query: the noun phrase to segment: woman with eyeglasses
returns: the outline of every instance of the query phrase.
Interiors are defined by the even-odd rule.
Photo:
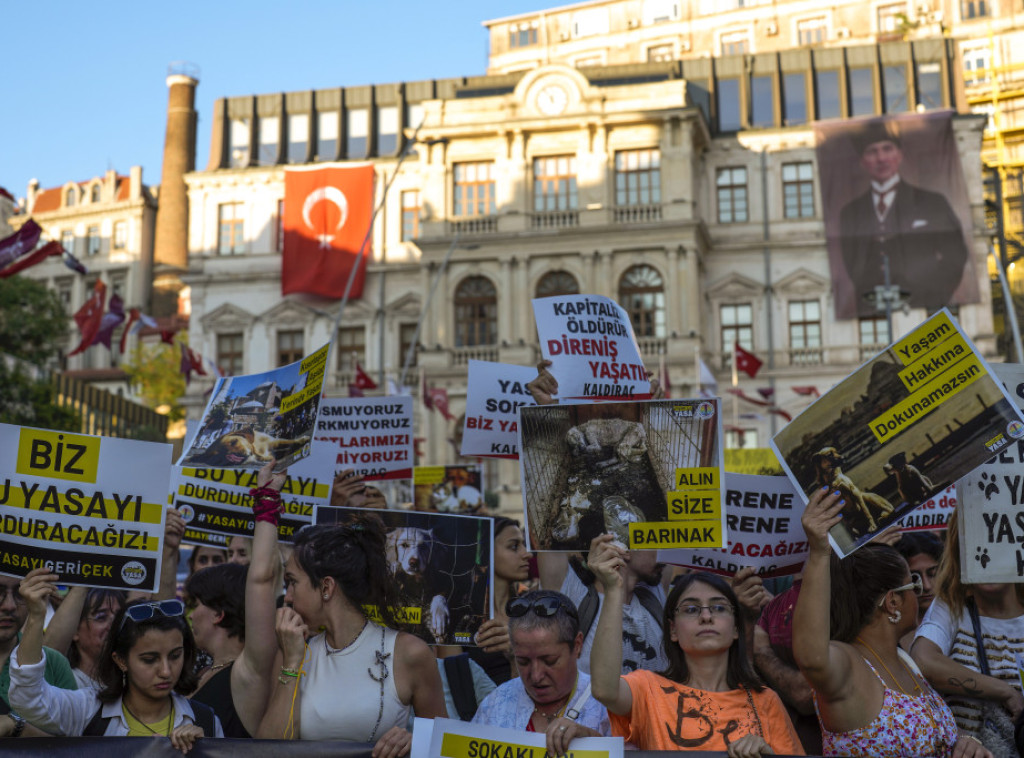
[[[43,644],[64,653],[67,657],[79,689],[102,686],[98,680],[98,665],[104,644],[112,626],[113,619],[125,604],[127,599],[126,593],[120,590],[75,586],[68,591],[53,615],[46,629]]]
[[[748,622],[740,611],[737,597],[725,579],[703,572],[682,575],[667,597],[662,623],[667,669],[660,674],[642,669],[620,676],[622,641],[623,574],[629,554],[610,539],[592,545],[588,563],[606,590],[591,655],[590,668],[594,696],[609,710],[613,735],[620,735],[641,750],[683,750],[726,751],[731,758],[747,758],[774,753],[804,754],[798,738],[778,694],[764,687],[754,671],[746,646]]]
[[[167,736],[173,747],[186,754],[200,737],[224,735],[219,721],[209,707],[187,700],[196,683],[193,671],[196,648],[184,614],[184,605],[180,600],[144,601],[131,602],[116,614],[99,660],[98,673],[102,688],[72,691],[55,688],[44,681],[43,625],[47,600],[55,593],[58,576],[41,567],[29,573],[19,587],[29,612],[19,646],[11,655],[10,706],[36,728],[57,736]]]
[[[810,547],[793,621],[793,651],[796,662],[814,691],[815,705],[822,728],[823,754],[880,758],[951,756],[958,758],[990,758],[990,754],[979,742],[959,734],[952,713],[898,645],[900,638],[916,625],[919,584],[912,581],[907,562],[891,546],[869,543],[841,561],[831,552],[827,532],[841,521],[844,503],[839,494],[822,487],[813,493],[801,519]]]
[[[578,670],[577,664],[583,643],[577,610],[569,598],[557,591],[535,590],[508,601],[506,608],[511,648],[520,676],[502,684],[481,703],[472,722],[546,734],[548,754],[565,755],[573,738],[589,736],[609,736],[610,730],[607,711],[591,694],[590,676]]]

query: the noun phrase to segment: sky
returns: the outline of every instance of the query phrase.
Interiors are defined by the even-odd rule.
[[[199,115],[196,168],[204,170],[209,155],[213,102],[220,97],[485,74],[488,39],[480,22],[566,3],[540,0],[509,0],[422,2],[390,0],[296,0],[286,3],[263,0],[175,0],[169,3],[110,1],[51,0],[47,2],[4,3],[4,83],[0,93],[0,185],[19,198],[25,196],[29,180],[36,177],[44,188],[101,176],[110,167],[125,175],[132,165],[142,165],[144,184],[159,184],[168,94],[165,81],[170,63],[185,60],[200,67],[196,104]]]

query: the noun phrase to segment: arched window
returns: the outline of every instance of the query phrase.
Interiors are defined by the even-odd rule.
[[[619,288],[619,302],[629,313],[637,337],[665,337],[665,301],[663,280],[661,276],[653,267],[646,265],[636,265],[627,270],[621,278]]]
[[[539,298],[546,297],[576,294],[580,292],[578,283],[575,277],[570,273],[563,271],[553,271],[543,275],[537,285],[535,297]]]
[[[99,184],[95,184],[91,186],[90,197],[90,202],[95,203],[100,202],[101,196],[101,188]]]
[[[76,203],[76,192],[75,188],[71,187],[67,189],[65,196],[65,207],[73,207]]]
[[[456,347],[467,347],[497,344],[497,290],[488,278],[481,276],[471,276],[460,283],[455,294],[455,319],[454,330]]]

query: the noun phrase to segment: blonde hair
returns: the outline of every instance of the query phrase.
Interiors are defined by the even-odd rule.
[[[948,608],[953,618],[959,618],[963,612],[968,594],[968,590],[961,580],[962,575],[960,562],[958,514],[954,511],[950,516],[946,524],[945,543],[936,576],[937,596]]]

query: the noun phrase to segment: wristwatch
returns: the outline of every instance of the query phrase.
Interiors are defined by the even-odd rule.
[[[26,725],[26,720],[12,711],[7,714],[14,722],[15,726],[13,731],[10,735],[11,738],[15,738],[20,737],[23,732]]]

